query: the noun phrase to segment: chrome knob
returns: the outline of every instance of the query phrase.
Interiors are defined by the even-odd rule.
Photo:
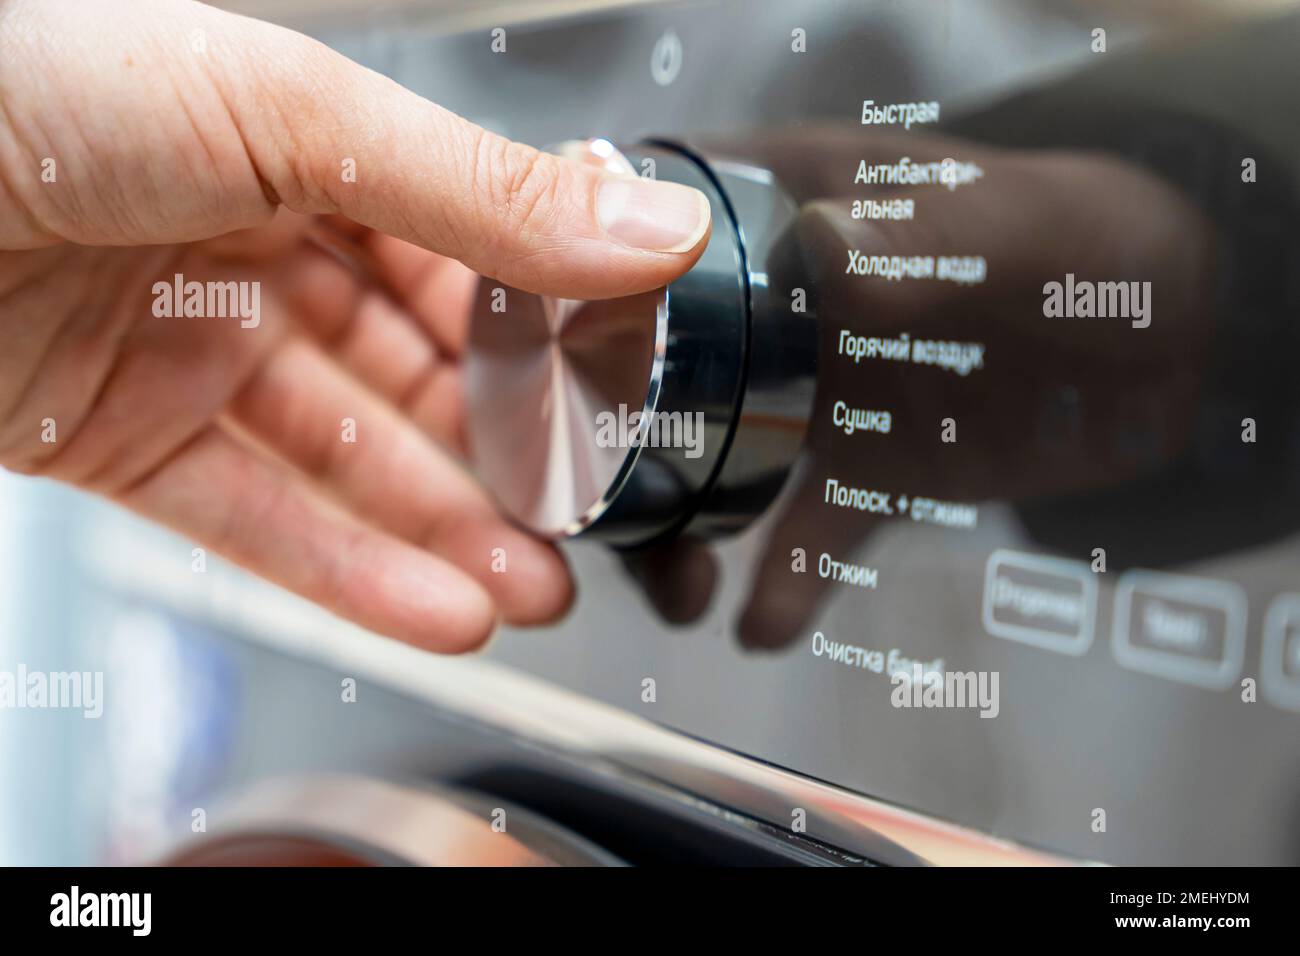
[[[557,146],[560,153],[627,176],[652,159],[656,176],[698,188],[710,201],[714,228],[703,255],[690,271],[667,287],[643,294],[600,301],[577,301],[530,294],[489,279],[479,280],[464,374],[471,462],[504,511],[524,527],[553,539],[581,534],[623,545],[639,544],[685,527],[713,508],[726,512],[724,463],[744,420],[745,379],[751,356],[751,307],[756,279],[744,254],[742,230],[717,180],[701,160],[671,145],[650,144],[619,150],[603,139]]]

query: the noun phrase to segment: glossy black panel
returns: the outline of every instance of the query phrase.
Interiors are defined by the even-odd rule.
[[[568,547],[581,595],[571,617],[550,631],[504,637],[492,653],[562,684],[720,745],[890,801],[1058,852],[1119,863],[1300,862],[1300,281],[1300,123],[1300,14],[1234,3],[882,2],[733,3],[650,6],[512,32],[509,56],[492,56],[481,37],[404,40],[393,60],[398,79],[460,111],[536,143],[600,134],[623,144],[660,136],[702,156],[728,196],[727,169],[764,170],[792,203],[746,265],[752,318],[747,398],[715,489],[726,493],[679,536],[616,561],[601,543]],[[934,672],[998,676],[996,708],[897,707],[891,673],[915,661]],[[763,462],[786,458],[782,434],[799,447],[790,477]],[[678,60],[667,74],[660,54],[675,42]],[[454,87],[437,83],[442,68],[458,71]]]

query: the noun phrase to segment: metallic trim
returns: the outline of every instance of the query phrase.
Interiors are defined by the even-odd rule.
[[[81,557],[93,575],[118,592],[135,594],[182,614],[239,633],[261,644],[359,676],[580,759],[625,768],[778,827],[788,826],[795,806],[807,810],[806,836],[886,865],[1064,865],[1074,862],[799,775],[710,745],[483,657],[441,657],[368,632],[278,588],[211,558],[205,576],[192,574],[187,561],[175,561],[153,540],[103,521],[85,539]]]
[[[538,867],[568,863],[614,865],[619,861],[552,826],[548,832],[552,845],[563,846],[566,861],[527,843],[528,823],[503,817],[506,828],[496,831],[487,816],[472,812],[449,795],[428,787],[412,788],[381,780],[339,775],[284,778],[265,782],[244,793],[220,814],[220,828],[209,835],[186,841],[162,856],[165,863],[201,866],[239,853],[244,864],[258,865],[259,847],[286,841],[314,845],[363,865],[389,863],[426,866]]]

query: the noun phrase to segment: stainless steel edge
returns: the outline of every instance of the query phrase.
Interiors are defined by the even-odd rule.
[[[333,846],[359,860],[386,860],[425,866],[492,866],[525,867],[554,865],[552,861],[505,831],[494,831],[491,823],[433,791],[405,787],[388,781],[346,776],[288,777],[266,782],[236,797],[220,815],[220,826],[208,835],[190,839],[159,855],[164,862],[203,865],[237,840],[300,838]]]
[[[136,594],[294,656],[314,660],[582,760],[609,762],[774,826],[789,827],[797,809],[806,811],[805,836],[884,864],[978,865],[1066,865],[1079,862],[1004,840],[793,773],[706,743],[482,657],[440,657],[350,625],[291,594],[212,559],[204,575],[190,571],[187,543],[176,541],[177,555],[170,556],[143,538],[108,523],[84,540],[83,561],[92,575],[119,592]]]

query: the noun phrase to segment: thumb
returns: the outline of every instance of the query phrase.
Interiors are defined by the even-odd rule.
[[[524,290],[581,298],[601,298],[638,292],[666,284],[690,267],[703,251],[710,229],[709,201],[697,190],[677,184],[612,174],[499,137],[319,44],[291,32],[257,24],[258,68],[227,79],[228,95],[253,160],[285,204],[301,212],[337,212],[360,223],[462,261],[472,269]],[[353,160],[350,177],[340,175],[345,157]]]
[[[639,292],[665,284],[687,270],[701,254],[710,230],[709,203],[702,193],[684,186],[610,174],[494,135],[298,33],[198,4],[150,0],[124,5],[57,0],[15,1],[0,12],[4,45],[42,69],[33,74],[16,61],[6,73],[14,139],[52,137],[61,143],[23,144],[28,155],[60,150],[73,182],[65,190],[34,188],[34,201],[14,221],[39,223],[35,237],[107,244],[179,241],[208,237],[268,220],[278,203],[302,213],[334,213],[448,256],[517,288],[577,298],[600,298]],[[48,130],[51,115],[76,126],[63,135]]]

